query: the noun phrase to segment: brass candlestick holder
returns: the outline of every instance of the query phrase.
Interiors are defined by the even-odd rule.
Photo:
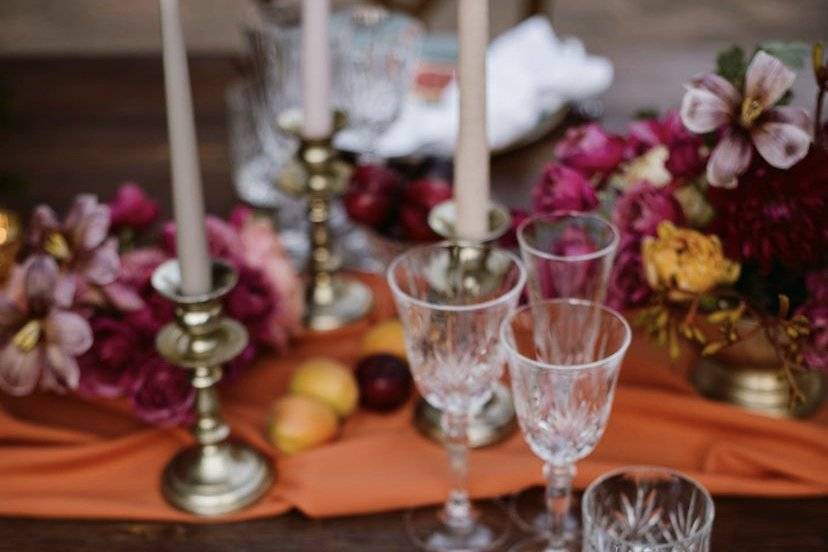
[[[504,384],[498,383],[493,390],[492,397],[470,421],[468,431],[469,445],[475,449],[496,443],[512,434],[516,428],[514,407],[510,391]],[[414,422],[418,430],[428,437],[442,442],[444,435],[441,423],[442,412],[421,398],[415,407]],[[429,215],[429,226],[439,235],[449,240],[457,240],[455,227],[456,219],[456,209],[453,201],[446,201],[433,208]],[[489,209],[489,233],[474,244],[492,242],[503,236],[508,230],[511,224],[511,218],[508,209],[494,202]],[[485,285],[485,273],[480,276],[478,285]],[[480,261],[481,271],[485,266],[485,262]],[[468,249],[473,252],[473,248]]]
[[[287,133],[297,137],[300,142],[294,163],[287,167],[279,180],[280,187],[289,194],[307,199],[307,216],[309,223],[310,252],[307,269],[307,280],[305,326],[317,330],[332,330],[364,317],[372,307],[373,297],[369,288],[360,282],[339,273],[342,263],[335,247],[334,238],[329,225],[332,199],[344,192],[351,172],[351,167],[340,159],[337,151],[332,144],[333,135],[312,139],[301,137],[302,123],[301,114],[293,110],[280,115],[279,125]],[[345,115],[337,111],[334,118],[335,132],[345,127]]]
[[[247,344],[248,336],[244,326],[222,315],[221,300],[237,283],[237,273],[230,265],[219,261],[212,262],[212,289],[203,295],[187,296],[180,292],[180,274],[178,262],[172,259],[160,265],[153,274],[152,285],[159,293],[176,304],[176,321],[162,328],[156,339],[157,350],[168,361],[188,371],[196,394],[195,406],[196,420],[192,429],[196,444],[183,449],[167,464],[162,477],[162,491],[165,498],[175,507],[197,515],[218,515],[237,511],[259,499],[269,488],[273,479],[270,461],[263,455],[247,445],[227,440],[230,430],[223,418],[215,385],[222,378],[222,365],[238,355]]]

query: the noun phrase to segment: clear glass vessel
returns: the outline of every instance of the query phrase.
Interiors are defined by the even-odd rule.
[[[508,357],[513,397],[521,430],[532,451],[544,461],[547,484],[545,495],[547,511],[546,533],[541,538],[531,538],[515,546],[514,552],[544,551],[549,552],[578,550],[577,533],[570,524],[571,482],[575,473],[574,463],[590,454],[602,436],[609,417],[620,366],[631,340],[631,329],[622,315],[607,307],[588,300],[564,298],[531,304],[516,311],[502,324],[502,340]]]
[[[714,503],[708,491],[697,482],[679,472],[665,468],[646,466],[633,466],[613,471],[594,481],[586,490],[582,502],[582,512],[584,532],[583,552],[709,552],[711,531],[715,514]]]
[[[528,289],[531,302],[560,297],[569,297],[586,299],[600,303],[604,301],[615,255],[620,241],[620,234],[615,226],[599,215],[579,212],[563,212],[554,214],[541,214],[530,217],[519,226],[517,234],[522,256],[529,275]]]
[[[501,546],[508,533],[509,521],[505,511],[491,503],[472,504],[466,486],[469,418],[490,398],[493,387],[503,373],[503,358],[499,333],[500,324],[516,306],[526,279],[525,270],[516,256],[502,249],[478,244],[443,243],[435,245],[415,247],[394,260],[388,270],[388,278],[405,332],[407,353],[417,389],[431,405],[441,410],[451,476],[449,497],[442,509],[416,509],[406,514],[406,529],[413,542],[422,549],[434,551],[471,551],[494,550]]]

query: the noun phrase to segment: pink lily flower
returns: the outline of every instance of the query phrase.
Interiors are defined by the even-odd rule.
[[[747,70],[744,93],[740,93],[729,81],[714,73],[702,75],[689,83],[681,107],[682,122],[690,131],[700,134],[722,129],[722,134],[707,163],[707,180],[711,185],[731,189],[738,185],[738,176],[747,170],[753,156],[753,146],[770,165],[782,169],[788,169],[806,156],[812,139],[812,126],[809,115],[802,107],[775,106],[791,86],[796,74],[786,67],[783,62],[761,50],[754,57]]]
[[[72,294],[61,293],[68,288],[59,284],[61,278],[54,258],[44,255],[36,255],[27,262],[24,268],[23,296],[16,301],[7,295],[0,296],[0,388],[13,395],[25,395],[31,393],[39,382],[41,388],[57,391],[77,388],[80,372],[76,357],[90,349],[93,343],[93,336],[88,322],[80,315],[69,310]]]
[[[54,211],[46,205],[40,205],[34,210],[30,227],[29,242],[34,249],[46,253],[59,262],[67,277],[63,280],[71,282],[81,302],[94,304],[107,301],[120,310],[131,311],[140,309],[144,303],[133,290],[117,281],[120,268],[117,239],[109,236],[110,224],[110,207],[99,203],[95,195],[83,194],[78,196],[63,222],[59,222]]]

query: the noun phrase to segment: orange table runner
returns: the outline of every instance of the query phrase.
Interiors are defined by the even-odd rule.
[[[579,463],[575,485],[580,488],[606,470],[628,464],[659,464],[678,468],[697,478],[715,494],[778,496],[828,495],[828,408],[811,421],[774,420],[694,396],[682,373],[694,360],[689,353],[671,370],[663,352],[639,338],[628,353],[607,431],[594,453]],[[447,493],[446,461],[440,446],[418,435],[411,424],[412,405],[388,416],[360,411],[348,420],[338,441],[291,457],[276,454],[264,435],[269,403],[283,392],[292,369],[305,358],[324,354],[352,364],[356,360],[360,336],[371,323],[393,316],[393,304],[380,278],[366,277],[376,292],[378,302],[370,319],[338,332],[303,336],[287,357],[262,359],[238,381],[222,390],[225,413],[235,435],[267,452],[276,464],[279,479],[266,497],[248,510],[220,520],[236,520],[280,514],[294,507],[314,517],[375,512],[441,501]],[[190,437],[185,429],[163,430],[140,424],[125,405],[117,401],[87,402],[71,396],[37,395],[23,398],[0,397],[0,515],[23,516],[205,521],[174,510],[160,496],[159,479],[163,466]],[[471,453],[471,491],[475,497],[492,497],[541,483],[541,465],[517,433],[504,443]]]

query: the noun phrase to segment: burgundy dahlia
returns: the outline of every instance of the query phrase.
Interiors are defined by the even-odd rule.
[[[132,397],[134,409],[139,417],[146,422],[157,425],[168,426],[180,425],[190,421],[193,415],[192,408],[195,392],[184,370],[171,365],[157,355],[152,355],[140,368],[140,384]]]
[[[107,316],[99,316],[91,320],[91,328],[95,337],[93,347],[78,359],[80,370],[79,390],[84,394],[109,398],[126,395],[136,388],[140,374],[139,361],[146,353],[144,351],[151,350],[151,343],[143,342],[136,328],[124,321]]]
[[[774,168],[761,158],[755,159],[748,171],[739,179],[746,184],[733,189],[710,188],[709,198],[716,212],[712,229],[722,240],[728,257],[744,262],[755,262],[764,271],[770,271],[775,261],[786,268],[800,271],[823,264],[828,250],[828,225],[825,220],[828,209],[828,152],[815,146],[803,160],[787,170]]]

